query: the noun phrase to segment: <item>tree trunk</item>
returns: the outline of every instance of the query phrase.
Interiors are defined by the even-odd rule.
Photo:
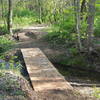
[[[3,5],[3,0],[0,0],[1,6],[2,14],[1,12],[2,16],[2,20],[4,18],[3,13],[3,8],[4,10]]]
[[[75,16],[76,26],[76,30],[78,41],[78,46],[80,50],[82,50],[82,46],[80,32],[80,0],[74,0],[74,4],[75,8],[74,6],[75,10]]]
[[[12,11],[13,9],[12,4],[12,0],[8,0],[8,23],[7,21],[8,27],[8,32],[11,34],[13,34],[12,29]]]
[[[38,4],[39,9],[38,7],[39,11],[39,22],[41,25],[42,21],[42,9],[41,4],[41,0],[37,0]]]
[[[84,16],[87,10],[86,4],[86,0],[83,0],[81,4],[81,20],[85,19],[84,18]]]
[[[4,14],[4,4],[3,0],[0,0],[2,13],[2,18],[4,22],[5,28],[6,26],[6,22]]]
[[[97,0],[89,0],[88,7],[88,12],[87,25],[87,31],[88,39],[87,37],[88,49],[90,53],[93,49],[93,38],[94,28],[94,24],[95,10],[95,1]]]
[[[81,6],[81,13],[83,13],[86,9],[86,0],[83,0]]]

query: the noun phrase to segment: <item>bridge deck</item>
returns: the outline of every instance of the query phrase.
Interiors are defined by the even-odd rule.
[[[39,48],[30,48],[26,49],[21,49],[21,51],[23,55],[27,70],[29,74],[30,79],[32,83],[32,85],[35,91],[51,90],[61,90],[72,89],[72,87],[64,78],[51,63],[48,59]]]

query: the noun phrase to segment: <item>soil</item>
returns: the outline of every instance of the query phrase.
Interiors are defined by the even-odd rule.
[[[22,76],[19,76],[14,73],[12,71],[8,72],[4,72],[0,77],[0,100],[97,100],[90,97],[88,97],[85,95],[80,94],[76,89],[72,90],[61,91],[59,90],[46,91],[42,92],[35,92],[30,86],[29,82],[25,80]],[[61,93],[62,91],[62,95]]]

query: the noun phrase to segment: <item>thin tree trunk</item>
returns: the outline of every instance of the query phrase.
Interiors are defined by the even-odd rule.
[[[83,13],[85,11],[86,7],[86,0],[83,0],[81,6],[81,13]]]
[[[5,28],[6,26],[6,21],[4,15],[4,5],[3,0],[0,0],[1,1],[1,5],[2,13],[2,18],[4,22]]]
[[[53,23],[55,24],[57,21],[57,17],[56,19],[57,13],[56,11],[57,5],[55,0],[53,0],[54,5],[53,14]]]
[[[95,1],[97,0],[89,0],[88,7],[88,14],[87,23],[88,27],[87,25],[87,31],[88,39],[87,40],[89,53],[90,52],[93,50],[93,38],[94,28],[94,24],[95,10]]]
[[[3,4],[3,0],[0,0],[1,5],[2,15],[2,20],[4,18],[3,13],[3,8],[4,10]]]
[[[40,15],[40,23],[42,23],[42,9],[40,5],[40,11],[39,9]]]
[[[86,0],[83,0],[81,4],[81,20],[83,20],[84,15],[84,11],[86,14],[86,9],[87,11],[86,6]]]
[[[37,0],[39,9],[39,23],[42,23],[42,9],[41,4],[41,0]]]
[[[8,30],[10,34],[13,34],[12,29],[12,11],[13,9],[12,4],[12,0],[8,0],[8,23],[7,21],[8,26]]]
[[[80,50],[82,50],[82,46],[80,32],[80,0],[74,0],[75,11],[75,15],[76,25],[76,30],[78,41],[78,46]]]

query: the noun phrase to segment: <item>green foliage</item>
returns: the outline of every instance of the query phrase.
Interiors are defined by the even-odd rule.
[[[20,17],[24,17],[35,16],[37,15],[33,14],[35,13],[26,8],[22,7],[16,7],[18,8],[14,9],[14,15],[12,16],[16,17],[14,16]]]
[[[1,45],[10,44],[12,43],[12,41],[8,39],[8,38],[4,36],[0,36],[0,43]]]
[[[61,62],[63,64],[69,66],[74,66],[77,67],[75,66],[80,67],[87,67],[87,64],[84,58],[85,57],[79,56],[74,56],[72,57],[68,57],[65,61]]]
[[[96,37],[100,37],[100,17],[97,17],[95,21],[95,29],[94,34]]]
[[[0,53],[3,53],[11,49],[12,47],[13,42],[7,37],[9,36],[0,36]]]
[[[72,39],[73,35],[72,33],[76,32],[75,31],[74,26],[74,22],[72,18],[70,17],[65,20],[63,21],[65,22],[60,22],[59,26],[60,36],[61,37],[69,40]]]
[[[3,77],[4,75],[1,71],[0,73],[0,77]]]
[[[74,15],[75,13],[73,7],[74,6],[69,6],[68,1],[66,7],[62,6],[62,8],[60,4],[62,2],[57,3],[59,2],[55,1],[56,6],[56,8],[55,6],[53,0],[50,4],[49,3],[47,8],[44,8],[50,12],[45,14],[47,15],[44,15],[45,19],[46,20],[52,23],[54,25],[52,25],[53,27],[49,33],[45,38],[52,43],[56,44],[56,43],[60,44],[63,43],[61,44],[68,43],[70,46],[70,42],[73,43],[77,42],[77,37],[78,37],[76,32],[74,31],[76,30],[75,23],[75,15]],[[85,11],[85,12],[81,14],[81,18],[82,16],[81,20],[80,35],[81,40],[83,47],[85,46],[84,41],[85,40],[87,39],[87,31],[86,33],[87,29],[87,11]],[[100,16],[99,18],[100,14],[100,3],[98,0],[96,3],[96,7],[95,22],[95,29],[94,34],[96,37],[100,37]],[[55,9],[53,9],[54,7],[55,7]],[[48,4],[48,1],[47,2]]]
[[[95,19],[95,27],[94,34],[96,37],[100,37],[100,1],[98,0],[96,2],[96,12],[95,16],[96,14]]]
[[[15,23],[14,27],[17,28],[18,26],[18,29],[20,24],[20,28],[22,26],[27,26],[33,24],[35,22],[36,24],[37,19],[32,17],[16,17],[18,16],[14,17],[14,25]]]
[[[84,56],[80,55],[78,49],[74,48],[69,48],[68,51],[69,49],[70,56],[66,58],[67,59],[60,63],[68,66],[82,67],[87,67],[87,65],[86,58]]]
[[[63,21],[59,22],[59,24],[54,24],[51,29],[51,31],[49,31],[49,33],[45,38],[49,41],[62,44],[67,42],[68,41],[72,41],[70,40],[74,41],[76,38],[75,33],[74,22],[72,18],[71,17],[67,17],[69,18]]]
[[[71,55],[76,56],[80,53],[79,52],[77,48],[70,48],[68,49]]]
[[[8,34],[8,30],[7,30],[6,26],[3,25],[3,27],[1,24],[0,29],[0,35],[3,35]]]
[[[84,59],[84,57],[78,56],[80,57],[71,58],[68,63],[68,65],[75,66],[79,66],[83,67],[87,65]]]
[[[20,90],[16,90],[18,91],[14,91],[12,94],[12,95],[16,95],[16,96],[20,95],[25,96],[26,95],[24,91]]]
[[[60,38],[60,32],[51,32],[44,37],[48,42],[55,44],[54,45],[58,44],[62,44],[65,43],[65,38],[64,40],[61,36]]]
[[[100,99],[100,89],[95,87],[94,90],[93,96],[94,96],[99,99]]]
[[[4,60],[4,61],[0,63],[0,70],[6,70],[7,68],[7,70],[20,71],[22,67],[22,66],[19,61],[17,62],[15,62],[15,59],[17,59],[17,56],[15,56],[3,55],[4,56],[0,56],[0,58]],[[6,60],[7,60],[7,61],[6,62]]]
[[[37,17],[37,13],[34,11],[32,11],[26,8],[21,5],[19,8],[19,6],[14,9],[14,16],[13,14],[14,25],[15,27],[19,27],[19,25],[22,26],[30,25],[37,22],[38,18]]]

